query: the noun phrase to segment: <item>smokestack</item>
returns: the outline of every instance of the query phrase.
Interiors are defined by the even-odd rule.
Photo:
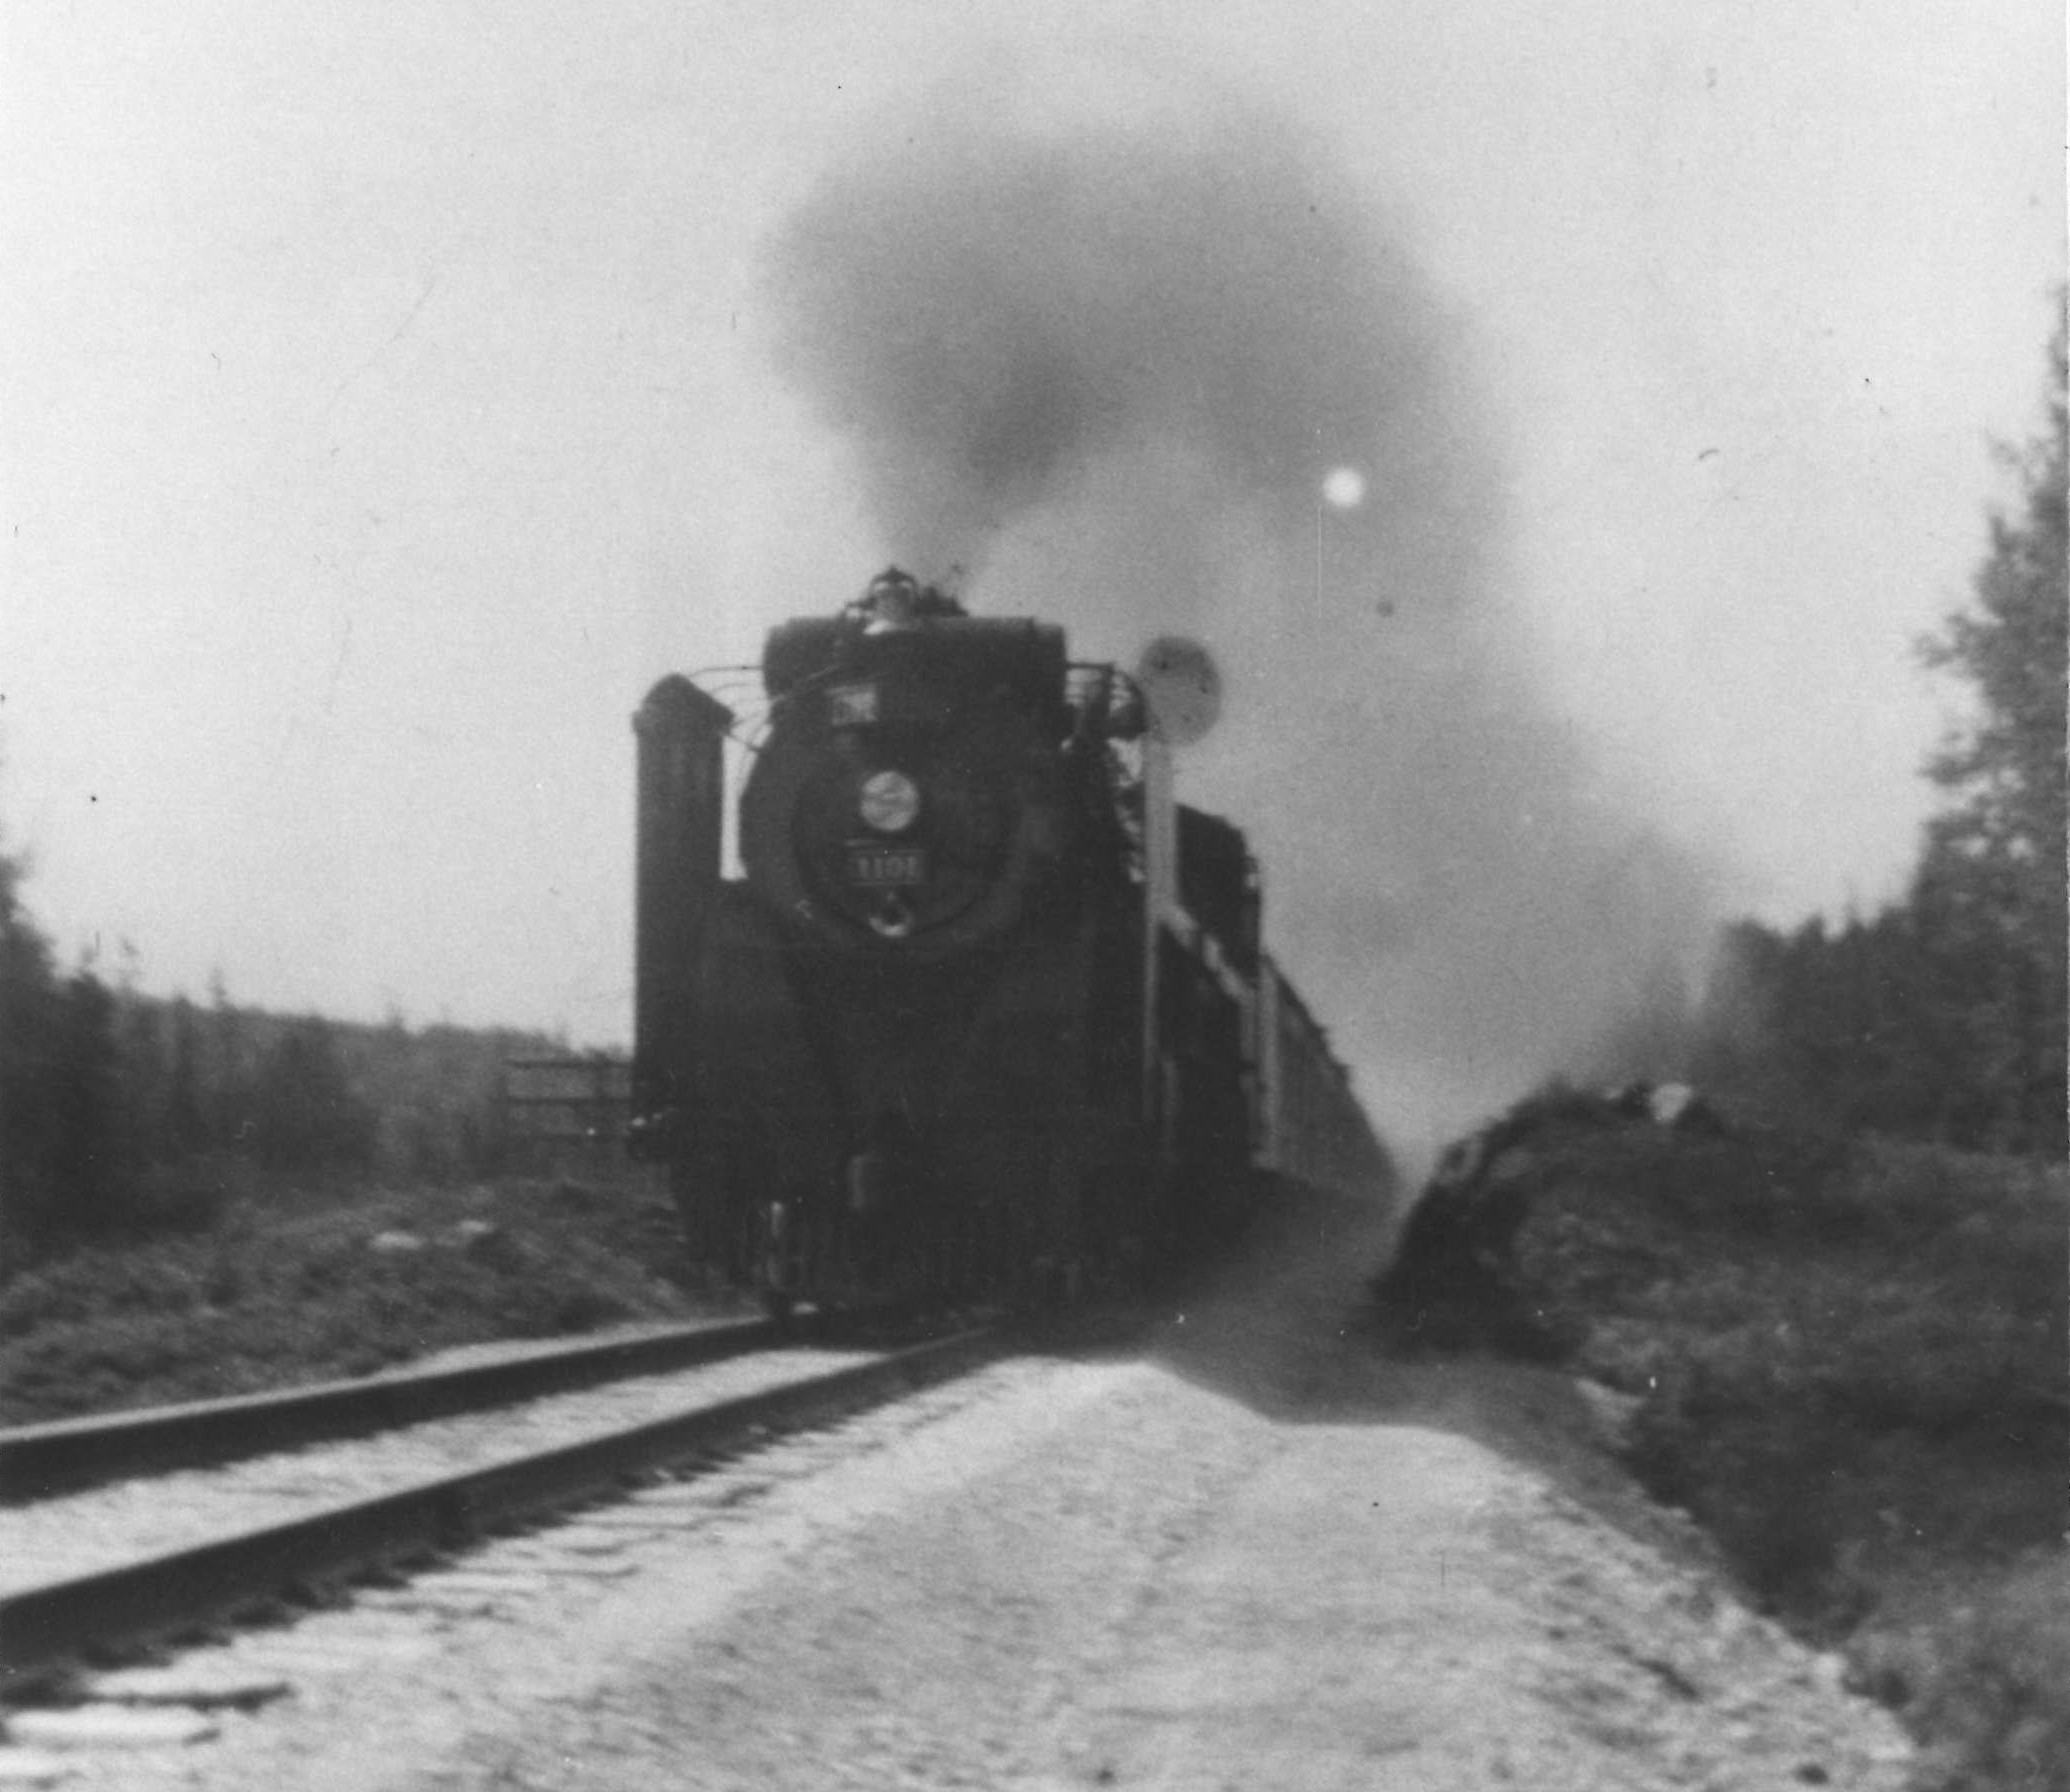
[[[696,1022],[701,1009],[697,972],[703,936],[721,876],[724,738],[733,721],[732,712],[678,675],[658,681],[635,714],[637,799],[635,921],[634,1114],[644,1127],[671,1135],[689,1122],[699,1044]]]

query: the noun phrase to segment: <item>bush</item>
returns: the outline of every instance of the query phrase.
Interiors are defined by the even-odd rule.
[[[592,1190],[577,1209],[546,1183],[321,1194],[300,1185],[272,1185],[261,1179],[234,1187],[215,1230],[75,1247],[0,1286],[0,1422],[20,1422],[112,1407],[221,1395],[369,1371],[443,1348],[495,1339],[565,1335],[621,1320],[681,1318],[702,1310],[660,1273],[677,1256],[672,1214],[637,1183]],[[383,1232],[405,1232],[422,1247],[393,1253],[371,1247]]]
[[[1518,1315],[1532,1322],[1532,1355],[1552,1346],[1584,1373],[1640,1399],[1625,1428],[1630,1462],[1646,1486],[1704,1522],[1752,1591],[1779,1614],[1827,1644],[1844,1638],[1879,1691],[1903,1695],[1941,1787],[2061,1784],[2070,1702],[2070,1616],[2063,1605],[2065,1491],[2070,1479],[2064,1238],[2070,1227],[2070,1179],[2061,1167],[1734,1121],[1708,1137],[1642,1123],[1607,1125],[1568,1098],[1535,1111],[1484,1170],[1508,1178],[1514,1242],[1480,1267],[1460,1336],[1510,1349]]]
[[[1928,1742],[1914,1782],[1915,1792],[1984,1792],[2070,1785],[2070,1703],[2062,1694],[2070,1684],[2070,1563],[2054,1549],[2038,1550],[1985,1572],[1934,1576],[1895,1590],[1850,1645],[1859,1688],[1897,1707]]]

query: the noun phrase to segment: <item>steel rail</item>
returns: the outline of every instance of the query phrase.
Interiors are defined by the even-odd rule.
[[[448,1553],[491,1530],[608,1493],[624,1481],[688,1458],[733,1452],[967,1372],[1003,1349],[1004,1333],[980,1329],[913,1347],[866,1363],[359,1501],[330,1506],[290,1520],[108,1570],[31,1586],[0,1597],[0,1693],[21,1686],[87,1651],[128,1648],[238,1618],[301,1588],[322,1587],[385,1565]]]
[[[214,1464],[319,1441],[372,1433],[625,1377],[694,1366],[773,1345],[781,1334],[773,1322],[752,1321],[676,1327],[463,1367],[408,1370],[271,1392],[40,1423],[0,1430],[0,1505],[20,1504],[94,1484],[182,1466]]]

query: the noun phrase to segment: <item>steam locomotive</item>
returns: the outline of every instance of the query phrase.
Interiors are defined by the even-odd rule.
[[[1110,665],[1070,663],[1061,629],[1025,620],[981,619],[893,568],[836,616],[788,621],[766,637],[758,714],[681,675],[662,678],[638,710],[634,1140],[667,1167],[691,1252],[772,1307],[871,1309],[989,1299],[1021,1304],[1134,1281],[1231,1236],[1284,1181],[1371,1193],[1385,1184],[1385,1157],[1318,1025],[1261,946],[1259,871],[1236,827],[1173,800],[1169,747],[1137,682]],[[736,803],[729,803],[729,764],[747,766]]]

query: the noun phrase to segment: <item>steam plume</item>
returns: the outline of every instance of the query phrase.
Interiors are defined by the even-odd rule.
[[[851,442],[889,555],[931,577],[957,574],[980,608],[1064,619],[1079,653],[1131,661],[1150,637],[1175,630],[1207,641],[1225,678],[1223,721],[1181,770],[1190,799],[1223,809],[1252,832],[1267,867],[1270,934],[1386,1117],[1417,1130],[1452,1123],[1551,1069],[1578,1066],[1630,1008],[1654,995],[1696,938],[1702,891],[1693,868],[1594,801],[1586,766],[1534,691],[1519,626],[1499,602],[1501,465],[1458,323],[1368,203],[1289,121],[1243,100],[1140,82],[1118,94],[1020,69],[968,75],[888,118],[820,181],[772,245],[766,275],[780,362]]]

